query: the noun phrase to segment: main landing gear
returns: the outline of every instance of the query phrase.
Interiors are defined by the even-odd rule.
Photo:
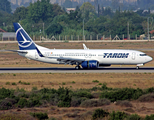
[[[136,69],[139,69],[139,66],[136,66]]]
[[[81,69],[81,67],[79,65],[75,67],[76,70]]]

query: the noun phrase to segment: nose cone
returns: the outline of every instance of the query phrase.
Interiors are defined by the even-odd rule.
[[[148,60],[147,58],[148,62],[149,62],[153,60],[153,58],[149,56],[148,55]]]

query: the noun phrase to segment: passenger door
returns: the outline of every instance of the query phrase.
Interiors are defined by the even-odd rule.
[[[132,60],[135,60],[135,56],[136,54],[134,51],[132,54]]]

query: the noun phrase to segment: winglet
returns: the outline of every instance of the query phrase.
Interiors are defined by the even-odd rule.
[[[36,49],[40,57],[45,57],[39,50],[36,46]]]
[[[88,49],[84,43],[83,42],[83,46],[84,50],[88,50],[89,48]]]

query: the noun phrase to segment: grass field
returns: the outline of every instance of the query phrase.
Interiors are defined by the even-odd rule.
[[[117,88],[126,88],[124,87],[133,88],[139,88],[143,89],[147,88],[152,87],[154,86],[154,80],[153,82],[154,74],[154,73],[65,73],[41,73],[43,74],[32,73],[28,74],[24,73],[11,74],[7,73],[5,74],[0,74],[0,83],[1,87],[16,89],[17,87],[22,88],[23,88],[26,90],[30,90],[34,87],[37,87],[38,89],[47,88],[54,88],[56,89],[60,87],[58,86],[62,86],[67,87],[71,89],[77,89],[84,88],[88,89],[96,86],[100,86],[104,83],[106,83],[108,87]],[[31,84],[29,85],[20,84],[19,81],[29,83]],[[18,85],[11,85],[15,82]],[[99,82],[95,82],[96,79]],[[10,84],[7,84],[8,81]]]

